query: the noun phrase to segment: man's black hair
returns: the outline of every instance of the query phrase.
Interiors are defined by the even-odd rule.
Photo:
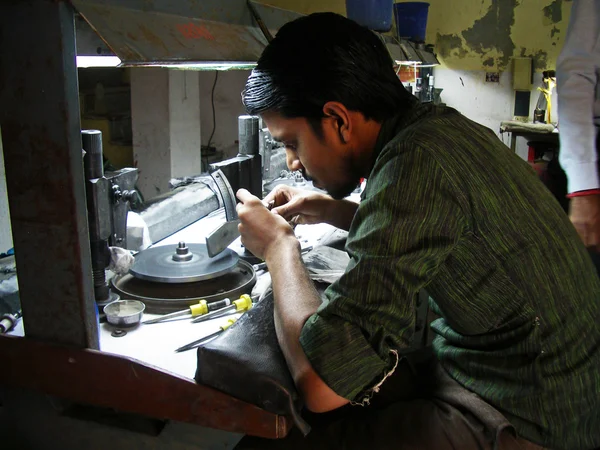
[[[393,68],[393,62],[383,42],[375,33],[351,20],[335,13],[316,13],[295,20],[284,25],[264,51],[247,81],[243,96],[243,102],[249,114],[259,114],[266,111],[275,111],[287,118],[302,117],[308,119],[319,134],[321,130],[320,121],[323,116],[323,105],[329,101],[342,102],[349,110],[362,112],[367,119],[373,119],[379,122],[397,113],[403,104],[407,104],[411,95],[404,88]]]

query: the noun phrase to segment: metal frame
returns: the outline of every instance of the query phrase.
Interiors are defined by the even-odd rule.
[[[34,0],[2,2],[0,6],[0,46],[2,57],[0,69],[0,103],[2,107],[0,118],[9,202],[21,301],[28,337],[85,348],[99,348],[98,328],[92,286],[92,274],[83,171],[75,45],[74,9],[65,1]]]

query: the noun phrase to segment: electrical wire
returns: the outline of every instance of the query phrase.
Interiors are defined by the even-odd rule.
[[[212,87],[211,96],[212,113],[213,123],[213,128],[209,139],[207,145],[207,150],[210,151],[210,145],[212,141],[216,128],[216,115],[214,99],[214,95],[217,82],[218,81],[219,71],[217,70],[215,74],[215,77],[214,82]]]

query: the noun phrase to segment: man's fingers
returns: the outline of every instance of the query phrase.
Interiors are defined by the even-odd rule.
[[[245,203],[252,200],[257,198],[248,191],[247,190],[242,188],[237,191],[236,196],[242,203]]]
[[[297,213],[293,207],[293,205],[286,204],[272,209],[272,212],[278,215],[279,215],[288,221],[293,215],[294,217]]]

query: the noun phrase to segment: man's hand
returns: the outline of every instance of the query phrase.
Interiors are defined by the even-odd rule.
[[[588,195],[584,196],[573,197],[570,201],[570,218],[586,247],[596,251],[600,251],[600,195]]]
[[[243,245],[256,256],[266,260],[269,252],[277,247],[288,239],[293,240],[298,244],[293,230],[286,220],[282,217],[269,211],[261,200],[244,189],[240,189],[236,195],[240,202],[236,207],[240,223],[238,227]]]
[[[289,220],[298,215],[297,223],[308,224],[314,224],[324,222],[327,209],[327,205],[334,201],[332,198],[324,194],[314,191],[296,188],[285,185],[279,185],[265,197],[264,202],[269,203],[274,202],[273,212]]]
[[[271,211],[289,220],[295,217],[297,218],[293,221],[297,224],[307,224],[328,223],[342,229],[348,230],[357,207],[356,203],[344,200],[338,201],[327,195],[319,192],[291,187],[286,185],[279,185],[265,197],[263,201],[267,204],[273,202],[274,207]]]

